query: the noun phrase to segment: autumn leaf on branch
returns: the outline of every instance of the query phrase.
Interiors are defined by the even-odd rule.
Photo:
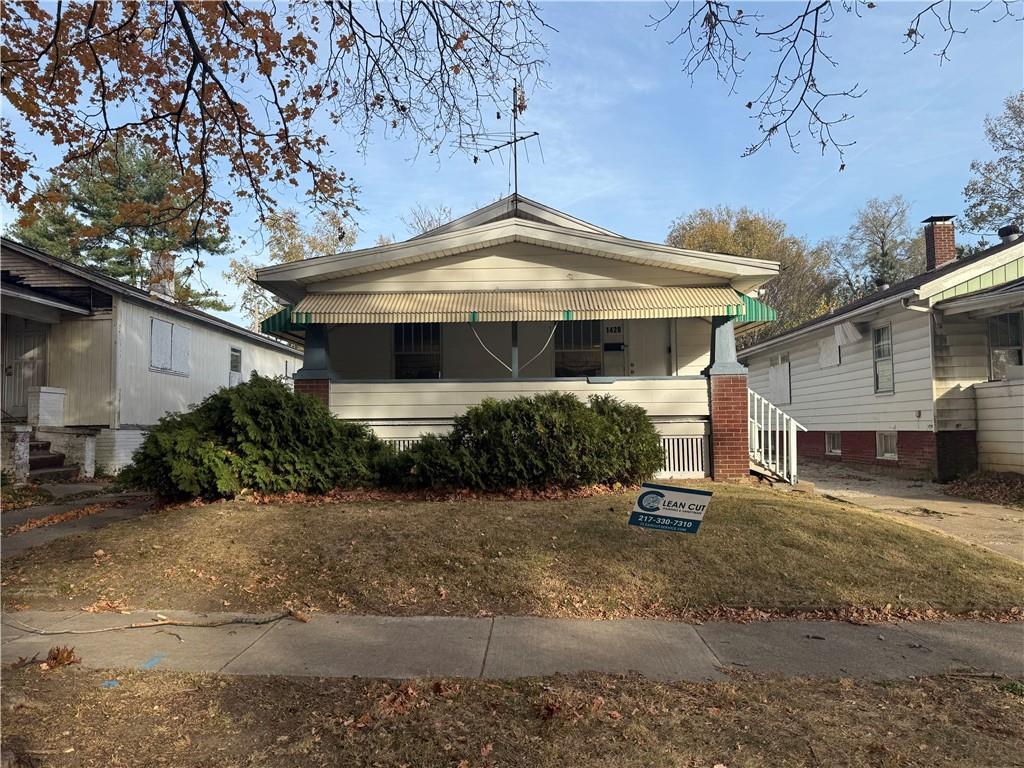
[[[64,164],[93,157],[112,142],[137,141],[176,165],[179,174],[165,199],[175,202],[159,213],[166,221],[183,218],[196,227],[217,225],[224,234],[234,199],[249,201],[261,219],[275,212],[280,191],[298,187],[313,208],[347,212],[353,205],[354,186],[346,173],[332,162],[332,144],[347,136],[362,147],[373,129],[411,134],[428,146],[437,147],[445,136],[478,127],[483,102],[501,103],[510,81],[535,81],[545,52],[537,32],[543,26],[532,0],[421,3],[407,0],[385,5],[312,2],[284,6],[270,2],[64,2],[8,2],[3,7],[2,88],[10,112],[0,123],[4,195],[9,203],[25,210],[36,204],[34,158],[15,137],[29,130],[62,150]]]

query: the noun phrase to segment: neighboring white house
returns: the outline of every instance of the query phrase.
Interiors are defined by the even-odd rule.
[[[487,397],[499,398],[556,390],[581,396],[609,393],[646,408],[662,435],[666,453],[666,474],[726,477],[748,473],[745,375],[736,362],[732,325],[774,319],[774,312],[750,297],[779,271],[777,263],[735,256],[698,252],[628,239],[515,194],[406,242],[258,269],[257,281],[289,305],[264,323],[263,330],[287,338],[305,338],[305,363],[296,376],[296,389],[320,397],[338,417],[366,422],[384,439],[402,443],[449,429],[455,416]]]
[[[65,456],[87,475],[93,465],[111,473],[126,465],[149,427],[168,412],[185,410],[219,388],[247,379],[252,371],[269,376],[291,376],[302,359],[300,351],[212,316],[4,238],[0,251],[3,375],[2,398],[5,466],[30,461],[35,475],[58,474]],[[29,439],[34,443],[31,457],[14,455],[29,451]],[[24,465],[16,473],[24,476]]]
[[[1024,382],[1022,378],[1022,333],[1024,302],[1024,245],[1015,226],[1001,229],[1002,244],[957,261],[951,217],[934,217],[926,221],[927,271],[741,351],[739,358],[749,366],[750,388],[782,408],[809,430],[798,435],[800,456],[894,468],[917,475],[948,479],[976,469],[1024,472]]]

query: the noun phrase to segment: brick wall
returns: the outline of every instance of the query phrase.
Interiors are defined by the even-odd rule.
[[[747,393],[747,376],[743,374],[710,375],[711,404],[711,473],[714,480],[734,480],[749,476]]]
[[[804,459],[821,460],[871,466],[883,470],[894,471],[900,474],[930,478],[936,476],[937,442],[935,433],[928,431],[897,431],[897,450],[898,458],[894,460],[877,458],[875,431],[841,431],[841,455],[826,455],[825,450],[825,431],[799,432],[797,438],[797,457]]]
[[[930,271],[950,263],[956,259],[956,250],[954,226],[952,220],[946,221],[936,221],[927,223],[924,230],[926,251],[926,268]]]
[[[299,393],[309,395],[318,399],[329,407],[329,398],[330,382],[326,379],[294,379],[295,392]]]

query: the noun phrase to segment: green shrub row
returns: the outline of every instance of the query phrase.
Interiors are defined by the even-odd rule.
[[[249,382],[213,393],[190,412],[165,416],[149,433],[121,478],[126,484],[149,489],[168,499],[230,497],[247,488],[268,493],[294,491],[320,493],[336,488],[370,484],[403,488],[464,488],[490,491],[557,488],[571,489],[594,484],[639,483],[661,467],[662,453],[659,436],[642,408],[602,395],[584,403],[571,394],[549,393],[498,401],[488,399],[456,418],[450,434],[427,436],[401,452],[383,443],[367,427],[334,419],[324,405],[309,396],[296,394],[280,382],[254,375]]]

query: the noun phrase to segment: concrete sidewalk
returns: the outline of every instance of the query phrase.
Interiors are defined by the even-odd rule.
[[[43,659],[52,645],[72,645],[86,668],[167,669],[232,674],[378,678],[449,677],[509,678],[578,672],[637,673],[660,680],[717,680],[731,667],[760,674],[833,678],[894,679],[962,671],[1024,678],[1024,625],[965,621],[862,626],[837,622],[778,621],[746,624],[712,622],[701,625],[649,620],[586,620],[527,617],[464,618],[456,617],[381,617],[314,614],[307,624],[287,618],[268,625],[230,625],[217,628],[163,627],[80,635],[38,636],[19,629],[15,621],[50,630],[91,629],[153,620],[152,611],[129,615],[26,611],[3,615],[0,651],[4,665],[37,654]],[[187,620],[210,620],[238,614],[193,614],[165,612],[166,617]]]

